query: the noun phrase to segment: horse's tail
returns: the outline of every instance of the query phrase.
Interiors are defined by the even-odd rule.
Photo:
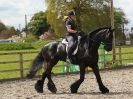
[[[29,73],[27,75],[28,78],[33,78],[38,70],[41,68],[44,61],[44,58],[42,54],[42,49],[33,61],[30,68]]]

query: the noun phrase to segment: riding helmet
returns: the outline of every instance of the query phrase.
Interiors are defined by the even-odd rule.
[[[68,12],[68,16],[74,15],[75,16],[76,15],[74,10],[72,10]]]

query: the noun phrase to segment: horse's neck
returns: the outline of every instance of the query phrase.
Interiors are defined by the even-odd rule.
[[[90,43],[90,50],[92,50],[94,52],[98,52],[98,50],[100,46],[101,41],[100,37],[96,34],[97,35],[92,36],[89,41]]]

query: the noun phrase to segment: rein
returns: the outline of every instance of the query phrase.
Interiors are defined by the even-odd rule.
[[[97,44],[108,45],[112,45],[112,43],[105,43],[101,42],[101,43],[96,40],[92,39],[89,37],[89,39],[97,43]]]
[[[98,43],[96,44],[101,44],[105,46],[106,45],[112,45],[112,43],[110,43],[98,42],[98,41],[91,38],[90,38],[89,34],[88,37],[89,35],[88,39],[93,41],[94,42]],[[109,31],[108,29],[107,33]],[[100,38],[101,38],[101,37],[100,36]]]

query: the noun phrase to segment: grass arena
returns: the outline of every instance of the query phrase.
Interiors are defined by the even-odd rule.
[[[52,94],[47,88],[47,80],[45,81],[44,86],[44,92],[41,94],[37,93],[34,88],[35,81],[39,79],[40,78],[36,78],[31,80],[28,79],[11,81],[6,81],[0,82],[0,95],[1,99],[54,99],[81,99],[104,99],[102,98],[109,99],[133,99],[133,69],[132,67],[130,68],[114,70],[100,71],[101,76],[103,80],[103,83],[109,88],[110,92],[111,93],[105,94],[101,94],[101,92],[99,90],[94,74],[91,72],[87,73],[87,74],[85,77],[85,81],[84,81],[79,89],[77,94],[71,94],[70,91],[70,86],[75,80],[79,79],[79,74],[63,75],[54,76],[52,77],[55,84],[57,88],[57,92],[56,94]]]

